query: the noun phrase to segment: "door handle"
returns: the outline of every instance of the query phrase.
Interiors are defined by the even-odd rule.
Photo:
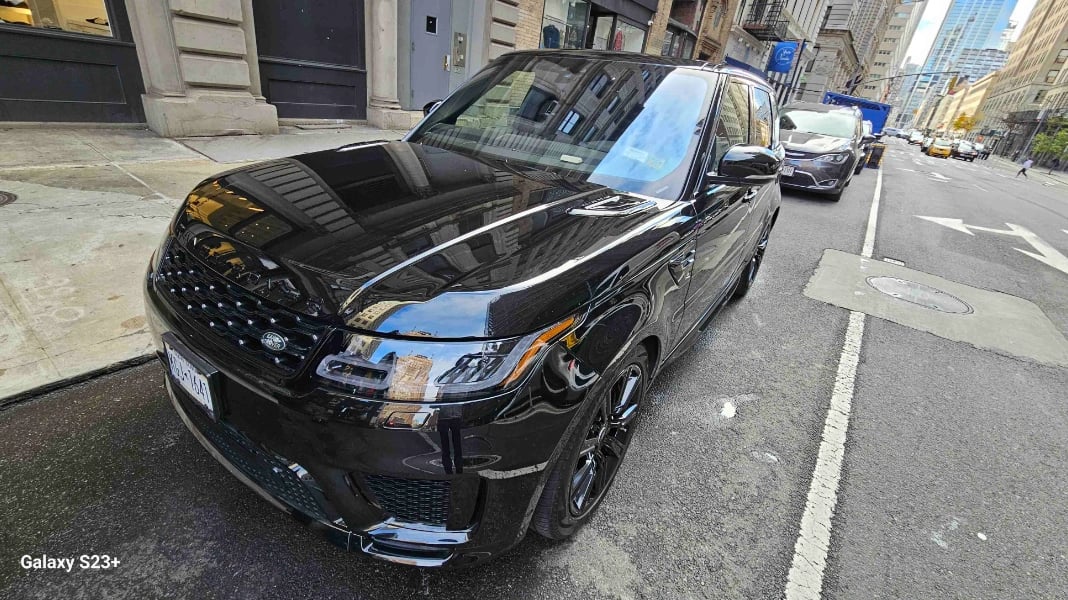
[[[750,202],[757,196],[759,189],[758,187],[751,187],[746,191],[742,197],[742,202],[746,203]]]
[[[445,54],[447,55],[444,55],[443,65],[443,69],[444,71],[448,71],[450,66],[450,60],[451,56],[449,54]]]
[[[668,268],[669,272],[676,284],[679,284],[684,278],[688,269],[694,264],[696,257],[696,249],[691,249],[685,255],[676,257],[670,260],[668,264]]]

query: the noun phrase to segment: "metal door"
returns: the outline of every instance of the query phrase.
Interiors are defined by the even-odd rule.
[[[444,98],[449,91],[452,45],[451,0],[421,0],[412,3],[410,30],[412,43],[410,67],[411,81],[411,106],[420,107],[433,100]]]
[[[280,118],[366,119],[366,73],[364,51],[364,18],[362,1],[342,0],[254,0],[254,15],[262,89],[267,100],[276,107]]]

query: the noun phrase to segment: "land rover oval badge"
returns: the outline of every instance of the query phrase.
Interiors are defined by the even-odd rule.
[[[275,352],[282,352],[286,347],[286,339],[281,335],[272,331],[267,331],[261,337],[261,344],[268,349]]]

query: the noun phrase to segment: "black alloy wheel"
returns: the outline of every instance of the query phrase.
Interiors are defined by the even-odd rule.
[[[733,294],[733,299],[738,299],[746,295],[755,282],[758,273],[769,241],[771,228],[771,222],[764,229],[756,248],[737,285]]]
[[[577,519],[583,518],[597,505],[612,481],[629,445],[633,431],[632,422],[637,415],[639,395],[644,379],[644,372],[640,365],[632,363],[620,373],[603,400],[598,403],[593,420],[578,451],[578,459],[572,474],[568,495],[570,515]]]
[[[546,538],[559,540],[568,537],[592,516],[610,488],[632,440],[636,419],[648,386],[649,355],[642,344],[630,350],[614,371],[614,377],[583,419],[562,451],[546,483],[531,523],[531,528]]]

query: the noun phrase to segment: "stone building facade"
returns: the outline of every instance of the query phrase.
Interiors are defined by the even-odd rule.
[[[36,0],[20,14],[0,14],[0,71],[6,74],[5,94],[0,94],[0,121],[144,123],[162,135],[172,137],[275,133],[282,123],[355,121],[392,129],[407,129],[418,121],[426,104],[451,92],[493,59],[508,51],[538,48],[584,48],[630,51],[718,61],[724,58],[727,37],[738,0]],[[73,11],[74,5],[91,7],[89,13]],[[14,18],[24,18],[17,26],[8,24]]]

